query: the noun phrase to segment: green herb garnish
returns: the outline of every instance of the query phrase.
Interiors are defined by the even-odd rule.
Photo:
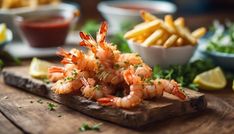
[[[81,127],[80,126],[79,131],[83,132],[88,131],[100,131],[100,125],[101,127],[102,123],[100,123],[92,125],[85,123],[83,123]]]
[[[100,90],[101,86],[97,84],[97,85],[94,86],[94,90]]]
[[[42,79],[43,83],[48,84],[51,82],[46,78],[47,79]]]
[[[119,69],[120,67],[120,65],[118,64],[114,64],[114,69]]]
[[[100,24],[98,21],[92,20],[88,20],[81,29],[81,31],[83,31],[89,34],[93,37],[96,37],[96,34],[99,28]]]
[[[189,87],[190,89],[197,90],[197,85],[193,84],[193,79],[194,81],[195,76],[203,72],[213,68],[215,67],[213,63],[209,60],[199,60],[183,65],[173,65],[171,66],[167,69],[163,69],[158,66],[155,66],[153,70],[153,75],[154,79],[157,78],[169,79],[173,79],[177,81],[182,87]]]
[[[52,103],[48,103],[48,109],[51,111],[55,110],[55,107],[58,107],[56,105]]]
[[[37,102],[41,104],[43,104],[42,99],[38,99]]]

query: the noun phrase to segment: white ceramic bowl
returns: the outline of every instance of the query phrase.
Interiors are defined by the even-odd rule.
[[[102,13],[103,17],[107,20],[110,25],[110,31],[113,32],[117,32],[121,30],[121,24],[125,23],[126,22],[135,22],[135,23],[140,21],[140,15],[139,10],[136,10],[128,9],[120,6],[128,6],[143,7],[148,8],[155,9],[155,11],[152,11],[153,14],[159,17],[162,17],[166,15],[167,14],[173,14],[175,13],[177,9],[175,4],[169,2],[163,1],[150,1],[146,0],[142,1],[134,0],[128,0],[122,1],[124,0],[120,0],[116,1],[104,1],[99,3],[97,9]]]
[[[177,64],[178,65],[182,65],[188,62],[196,49],[196,47],[189,45],[184,46],[182,47],[178,47],[164,48],[159,46],[155,46],[147,47],[143,46],[138,43],[131,41],[133,40],[128,40],[128,44],[130,48],[132,51],[137,53],[141,56],[145,63],[146,63],[152,67],[156,66],[154,65],[159,65],[164,68],[166,68],[170,66],[171,65]]]
[[[12,9],[4,10],[0,10],[0,22],[2,23],[6,23],[9,29],[13,32],[14,40],[19,40],[20,38],[19,34],[16,29],[17,29],[15,25],[14,24],[14,17],[21,14],[29,13],[37,11],[39,12],[42,11],[47,11],[49,12],[55,10],[63,10],[74,11],[80,8],[73,5],[64,3],[61,3],[57,5],[44,5],[40,6],[37,8],[33,8],[25,7]]]

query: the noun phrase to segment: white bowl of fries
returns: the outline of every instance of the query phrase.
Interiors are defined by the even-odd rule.
[[[177,9],[176,5],[170,2],[164,1],[156,1],[146,0],[142,1],[138,0],[139,1],[133,0],[119,0],[115,1],[104,1],[99,3],[97,8],[108,22],[110,24],[110,28],[111,32],[119,32],[124,24],[135,24],[141,21],[139,13],[140,10],[145,10],[149,11],[154,14],[160,17],[164,16],[166,14],[171,14],[175,13]]]
[[[196,47],[191,45],[187,45],[180,47],[174,47],[166,48],[159,46],[153,46],[147,47],[143,46],[140,44],[131,40],[128,41],[129,46],[132,51],[137,53],[141,56],[145,63],[146,63],[152,67],[156,66],[154,65],[159,65],[164,68],[166,68],[170,66],[171,65],[176,65],[174,64],[182,65],[188,62],[196,49]]]
[[[159,65],[163,67],[167,67],[174,64],[184,64],[189,61],[195,50],[198,40],[206,33],[206,29],[203,27],[199,28],[192,32],[190,32],[189,28],[185,24],[184,18],[180,17],[174,20],[171,15],[166,15],[163,20],[145,11],[140,11],[141,15],[144,21],[136,26],[131,30],[127,32],[124,36],[128,41],[129,46],[132,51],[140,54],[143,59],[147,63],[151,66]]]

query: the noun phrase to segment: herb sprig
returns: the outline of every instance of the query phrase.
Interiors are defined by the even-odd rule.
[[[100,126],[101,128],[102,123],[98,123],[93,125],[87,123],[83,123],[81,127],[80,126],[79,131],[83,132],[88,131],[100,131]]]
[[[58,107],[56,105],[52,103],[48,103],[48,108],[50,111],[54,111],[55,109],[55,107]]]

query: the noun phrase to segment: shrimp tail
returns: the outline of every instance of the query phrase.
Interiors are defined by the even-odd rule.
[[[89,35],[85,34],[87,33],[81,32],[80,31],[80,36],[82,40],[80,43],[80,46],[84,46],[88,48],[94,53],[96,53],[97,49],[96,48],[97,45],[95,40]]]
[[[104,46],[105,38],[106,40],[106,35],[108,27],[107,22],[106,21],[102,22],[102,23],[99,30],[96,39],[97,37],[97,42],[101,44],[99,45],[103,48],[107,48]]]
[[[56,54],[61,57],[70,57],[71,54],[67,51],[64,49],[60,47],[59,46],[57,53]]]
[[[172,94],[178,97],[183,100],[185,100],[187,97],[183,91],[181,89],[177,82],[173,80],[170,81],[170,82],[174,87],[171,92]]]
[[[48,68],[48,73],[63,73],[65,71],[63,67],[51,66],[53,67]]]
[[[135,75],[134,67],[132,66],[130,66],[129,69],[125,70],[123,73],[124,79],[127,84],[130,85],[138,83],[141,83],[142,82],[140,77]]]
[[[65,58],[61,60],[61,64],[65,64],[63,65],[67,64],[71,64],[72,63],[70,59],[66,58]]]
[[[184,100],[188,97],[181,91],[179,90],[175,90],[177,91],[173,92],[173,94],[183,100]]]
[[[83,85],[88,86],[89,84],[87,80],[85,79],[87,78],[81,77],[80,78],[80,79]]]
[[[108,95],[107,97],[99,98],[97,101],[98,103],[104,106],[113,106],[113,100],[114,96]]]

